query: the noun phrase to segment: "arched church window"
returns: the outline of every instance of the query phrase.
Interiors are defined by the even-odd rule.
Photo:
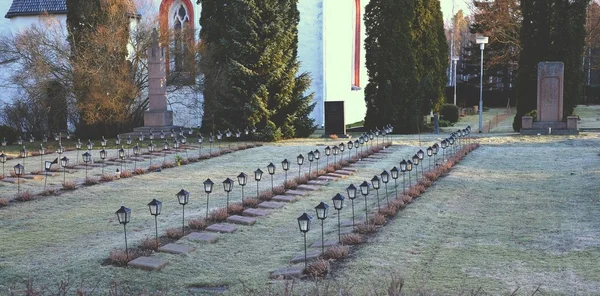
[[[180,72],[184,70],[185,62],[185,58],[188,52],[188,46],[189,40],[187,31],[189,28],[189,24],[190,18],[188,12],[184,4],[179,4],[179,7],[173,10],[172,20],[173,24],[174,36],[173,40],[174,66],[174,71]]]
[[[362,19],[361,14],[361,0],[354,0],[353,13],[352,17],[353,41],[353,46],[351,80],[351,90],[360,90],[360,80],[361,58],[361,23]]]

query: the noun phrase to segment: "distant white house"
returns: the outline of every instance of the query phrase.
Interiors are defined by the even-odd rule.
[[[315,94],[316,107],[311,115],[319,126],[324,125],[324,101],[345,101],[346,123],[363,120],[366,110],[363,91],[368,79],[365,63],[363,42],[365,38],[363,20],[364,7],[370,0],[299,0],[298,6],[300,13],[298,57],[301,63],[300,72],[310,72],[313,81],[309,91]],[[34,24],[52,24],[66,28],[66,0],[0,0],[0,13],[5,13],[5,17],[0,19],[0,34],[8,34],[15,33]],[[202,6],[191,0],[137,0],[145,2],[138,8],[143,18],[158,17],[161,29],[175,29],[191,25],[196,31],[200,30],[199,25],[199,18]],[[175,125],[196,126],[201,120],[201,108],[189,106],[201,106],[202,94],[175,91],[169,93],[170,108],[174,111]],[[0,67],[0,100],[6,103],[18,97],[21,93],[19,89],[7,83],[6,77],[10,69]],[[173,69],[179,61],[170,58],[166,67]],[[198,34],[191,38],[197,38]]]

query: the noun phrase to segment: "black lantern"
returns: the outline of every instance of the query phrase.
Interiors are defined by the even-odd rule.
[[[415,166],[416,174],[416,182],[419,180],[417,180],[418,178],[418,167],[420,163],[420,159],[418,155],[416,154],[412,157],[413,165]]]
[[[413,168],[413,162],[410,160],[407,161],[406,170],[408,171],[409,181],[409,187],[412,186],[411,179],[411,175],[410,171],[411,172]]]
[[[396,167],[393,167],[390,171],[391,176],[394,181],[394,185],[395,195],[396,199],[398,197],[397,190],[397,179],[399,178],[399,174],[400,170]]]
[[[225,191],[227,195],[226,202],[226,207],[228,213],[229,205],[229,194],[232,190],[234,183],[235,182],[231,179],[229,178],[225,178],[227,179],[223,181],[224,192]]]
[[[367,196],[369,193],[369,184],[367,181],[363,181],[363,183],[359,186],[361,191],[361,193],[364,197],[365,201],[365,219],[366,217],[365,223],[368,223],[368,211],[367,200]]]
[[[324,239],[324,221],[328,216],[328,210],[329,206],[323,202],[320,202],[315,208],[317,216],[318,219],[321,220],[322,236],[322,241],[321,245],[322,249],[322,254],[324,254],[324,244],[325,246]]]
[[[319,174],[319,161],[321,154],[319,150],[317,149],[312,153],[314,153],[314,157],[316,160],[316,167],[317,177]]]
[[[120,209],[116,211],[116,216],[117,215],[119,223],[123,225],[124,229],[125,240],[126,252],[126,257],[128,261],[128,255],[127,237],[126,232],[126,224],[130,222],[131,213],[131,209],[124,207],[126,206],[121,206],[121,208]]]
[[[309,179],[311,174],[311,169],[312,163],[314,160],[314,152],[310,151],[307,155],[309,163]]]
[[[207,194],[206,213],[205,217],[206,221],[208,219],[209,207],[209,196],[212,191],[214,183],[209,179],[208,179],[203,182],[205,193]]]
[[[343,141],[340,145],[339,143],[339,150],[341,154],[341,158],[343,161],[343,153],[345,150],[345,145]]]
[[[289,170],[290,162],[286,159],[285,158],[282,162],[282,169],[283,169],[285,173],[285,177],[284,186],[285,188],[287,181],[287,171]]]
[[[13,167],[15,174],[17,177],[18,191],[18,195],[20,192],[20,177],[23,175],[24,171],[24,166],[19,163]]]
[[[137,142],[136,144],[132,150],[135,157],[134,160],[134,172],[137,168],[137,158],[140,154],[140,148]]]
[[[104,161],[107,157],[107,151],[103,149],[99,152],[100,156],[100,157],[103,163],[102,164],[102,175],[104,175]]]
[[[338,146],[334,145],[332,149],[332,152],[334,156],[334,164],[338,163],[337,162],[337,156],[340,152],[340,150]]]
[[[263,172],[259,167],[258,169],[254,171],[254,176],[257,186],[257,200],[259,197],[259,182],[260,182],[262,178]]]
[[[379,198],[378,191],[380,188],[380,182],[381,182],[380,178],[376,175],[371,179],[371,183],[373,187],[376,191],[377,202],[378,206],[378,211],[380,211],[380,203]]]
[[[241,172],[237,177],[238,181],[238,183],[241,187],[241,191],[242,203],[244,199],[244,187],[247,183],[247,177],[248,177],[246,173]]]
[[[149,153],[152,154],[155,150],[156,147],[155,146],[152,141],[151,139],[150,142],[147,147]],[[152,155],[151,154],[149,158],[150,164],[149,162],[149,167],[152,167]]]
[[[88,179],[88,163],[91,162],[91,154],[89,152],[85,152],[82,156],[83,160],[86,165],[86,183]]]
[[[304,213],[299,217],[297,219],[300,231],[303,233],[304,239],[304,245],[305,261],[304,259],[305,265],[305,270],[307,266],[307,251],[306,238],[306,234],[310,229],[312,219],[313,218],[306,213]]]
[[[271,177],[272,192],[274,193],[273,175],[275,174],[275,166],[271,161],[267,167],[268,172]]]
[[[90,139],[88,139],[87,146],[87,150],[90,151],[93,149],[93,144]]]
[[[69,161],[69,160],[66,156],[60,159],[60,164],[63,168],[63,185],[66,181],[66,166],[68,165]]]
[[[380,175],[381,180],[384,184],[385,188],[386,195],[385,193],[387,205],[389,206],[388,190],[387,185],[388,184],[390,175],[388,171],[386,170],[384,170]]]
[[[417,153],[417,155],[420,161],[424,159],[424,152],[421,148]]]
[[[346,189],[347,194],[349,199],[351,200],[352,208],[352,214],[353,230],[355,226],[354,201],[355,197],[356,199],[357,188],[352,184],[350,184]]]
[[[159,214],[160,216],[162,206],[162,202],[159,201],[155,199],[154,199],[148,204],[149,210],[151,215],[155,217],[155,236],[157,249],[159,246],[159,242],[157,226],[157,218]]]
[[[301,167],[304,161],[304,158],[302,154],[301,154],[297,156],[297,163],[299,167],[298,179],[299,178],[300,178],[301,171]]]
[[[1,162],[3,167],[3,171],[2,175],[4,178],[5,174],[5,164],[7,160],[7,156],[3,151],[0,155],[0,162]]]
[[[185,233],[185,205],[187,205],[189,201],[189,197],[190,193],[183,189],[181,189],[176,195],[176,197],[180,205],[182,205],[182,235],[186,234]]]
[[[338,193],[332,199],[333,204],[335,209],[338,211],[338,241],[341,245],[341,230],[340,211],[343,209],[345,197],[342,195]]]
[[[328,159],[331,153],[331,148],[330,146],[326,146],[324,150],[326,157],[326,169],[328,166]]]

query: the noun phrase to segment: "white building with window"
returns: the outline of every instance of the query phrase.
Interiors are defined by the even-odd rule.
[[[319,127],[324,124],[324,101],[345,101],[346,124],[362,120],[366,111],[363,91],[368,81],[364,55],[364,44],[365,34],[363,19],[364,9],[369,0],[299,0],[298,7],[300,13],[298,57],[301,63],[300,72],[310,72],[313,82],[308,92],[313,92],[316,105],[312,115]],[[0,0],[0,11],[4,16],[0,21],[0,34],[14,34],[36,23],[52,24],[66,28],[66,0]],[[138,8],[142,17],[159,18],[160,30],[170,29],[190,38],[198,38],[199,18],[202,6],[191,0],[137,0],[141,3]],[[169,92],[169,106],[173,110],[175,125],[196,126],[201,120],[201,94],[188,91],[177,90]],[[185,71],[185,55],[187,42],[182,42],[175,33],[167,57],[167,71]],[[0,98],[5,104],[19,98],[19,90],[7,83],[6,75],[10,69],[0,67],[0,93],[5,94]]]

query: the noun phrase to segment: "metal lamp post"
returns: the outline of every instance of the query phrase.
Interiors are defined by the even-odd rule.
[[[421,148],[417,153],[418,154],[416,154],[419,160],[419,163],[422,164],[424,157],[424,152]],[[422,178],[423,176],[423,172],[424,170],[422,166],[421,172]]]
[[[128,254],[127,238],[126,229],[126,224],[130,222],[131,213],[131,209],[124,207],[126,206],[121,206],[119,210],[115,211],[118,218],[119,223],[123,225],[124,229],[125,242],[126,252],[126,256],[127,260],[129,259]]]
[[[348,141],[347,145],[348,151],[348,157],[349,161],[351,157],[351,151],[353,147],[354,146],[352,141]]]
[[[317,177],[319,174],[319,161],[321,154],[319,150],[317,149],[312,153],[314,153],[314,157],[316,161],[316,167]]]
[[[331,150],[330,146],[326,146],[324,150],[326,157],[326,169],[328,166],[328,160],[330,153],[331,155]]]
[[[155,199],[154,199],[148,204],[149,210],[151,215],[155,217],[155,235],[156,245],[157,249],[159,246],[159,242],[157,226],[157,218],[159,214],[160,216],[162,206],[162,202],[159,201]]]
[[[378,191],[380,188],[380,182],[381,182],[380,178],[376,175],[371,179],[371,183],[373,187],[376,191],[377,202],[378,206],[378,212],[380,212],[380,204]]]
[[[323,202],[320,202],[315,208],[317,216],[318,219],[321,220],[322,236],[322,241],[321,245],[322,249],[322,254],[324,254],[324,221],[328,216],[328,210],[329,206]]]
[[[441,142],[441,146],[443,153],[443,158],[442,162],[445,162],[446,161],[445,156],[445,149],[447,148],[448,142],[446,140],[442,140]]]
[[[17,177],[18,190],[18,194],[20,194],[20,178],[22,174],[23,176],[24,170],[24,166],[19,163],[13,167],[15,174]]]
[[[338,145],[340,154],[340,160],[343,160],[343,153],[345,149],[345,145],[342,141],[342,143]]]
[[[307,155],[309,163],[309,180],[311,177],[311,171],[312,163],[314,160],[314,152],[310,151]]]
[[[433,157],[434,159],[434,167],[437,166],[437,161],[436,156],[439,150],[439,146],[436,142],[435,144],[431,146],[432,150]]]
[[[206,212],[205,217],[206,221],[208,219],[209,207],[209,196],[212,191],[212,190],[214,183],[209,179],[208,179],[203,182],[205,192],[207,195]]]
[[[120,160],[120,168],[122,172],[123,170],[123,164],[125,157],[125,151],[123,147],[121,147],[118,151],[118,156]]]
[[[384,184],[385,187],[386,201],[388,207],[389,205],[388,191],[387,184],[388,184],[390,175],[388,171],[386,170],[385,170],[380,174],[380,178],[381,180]]]
[[[79,154],[82,147],[82,144],[79,138],[77,143],[76,141],[75,147],[76,146],[77,153],[76,156],[77,156],[76,159],[76,163],[78,163]]]
[[[232,179],[228,178],[227,178],[222,182],[223,184],[224,190],[226,193],[226,207],[228,213],[229,207],[229,196],[234,184],[234,182]]]
[[[63,185],[66,181],[66,166],[68,165],[69,161],[69,160],[66,156],[60,159],[60,164],[63,168]]]
[[[365,223],[368,224],[368,211],[367,200],[367,196],[369,193],[369,185],[367,181],[363,181],[363,183],[359,186],[361,191],[361,193],[364,197],[365,201],[365,219],[366,217]]]
[[[397,180],[399,176],[399,171],[400,171],[397,167],[393,167],[390,171],[391,176],[394,181],[395,196],[396,198],[398,197],[397,190]]]
[[[259,182],[260,182],[262,178],[263,172],[259,167],[258,169],[254,171],[254,177],[256,182],[257,190],[257,200],[259,197]]]
[[[58,159],[56,159],[52,162],[48,161],[45,161],[44,169],[45,171],[45,179],[44,190],[46,190],[47,182],[47,180],[48,172],[51,171],[51,167],[53,163],[58,163]]]
[[[360,144],[359,140],[358,139],[354,141],[354,146],[356,154],[357,160],[358,158],[359,148]]]
[[[26,166],[25,162],[25,158],[26,159],[28,155],[28,151],[24,145],[20,152],[20,158],[22,158],[23,166],[24,167]]]
[[[136,144],[133,148],[133,153],[135,157],[134,158],[134,172],[137,168],[137,159],[140,154],[140,148],[137,142]]]
[[[410,160],[409,159],[406,163],[406,171],[408,171],[409,181],[409,189],[412,185],[411,178],[411,172],[413,168],[413,162]]]
[[[2,174],[3,179],[5,176],[5,164],[7,160],[7,156],[4,152],[4,150],[0,155],[0,161],[2,164],[2,169],[3,167]]]
[[[355,227],[355,220],[354,201],[355,197],[356,199],[357,188],[352,184],[350,184],[346,189],[346,190],[348,197],[351,201],[352,207],[352,219],[353,231]]]
[[[299,217],[297,219],[300,231],[303,233],[304,241],[304,247],[305,261],[304,259],[305,265],[305,270],[307,267],[307,252],[306,235],[309,230],[310,230],[311,222],[313,218],[306,213],[304,213]]]
[[[91,160],[91,154],[88,152],[86,152],[82,155],[83,159],[83,160],[86,165],[86,183],[88,179],[88,164]]]
[[[459,58],[458,56],[454,56],[452,57],[453,67],[453,75],[454,93],[454,105],[457,105],[457,84],[456,82],[457,68],[456,68]]]
[[[420,162],[420,160],[417,154],[415,154],[414,156],[413,154],[412,160],[413,164],[415,167],[416,175],[415,173],[416,178],[415,176],[416,183],[418,183],[418,166]]]
[[[488,42],[488,37],[482,36],[477,36],[476,39],[476,44],[480,45],[481,56],[480,75],[480,93],[479,108],[478,112],[479,116],[479,133],[482,133],[483,127],[482,115],[483,103],[483,98],[482,100],[483,94],[483,63],[485,44],[489,43]]]
[[[403,159],[400,163],[400,169],[402,173],[403,179],[403,195],[406,191],[405,180],[405,174],[407,170],[407,161]]]
[[[342,195],[338,193],[332,199],[334,207],[338,212],[338,241],[341,245],[341,232],[340,211],[343,209],[345,197]]]
[[[163,143],[163,164],[167,163],[166,162],[166,156],[167,152],[170,148],[168,141],[165,140]]]
[[[101,143],[102,148],[106,148],[107,144],[107,141],[104,136],[102,136]]]
[[[431,171],[431,158],[433,155],[433,149],[431,146],[427,148],[426,151],[428,157],[428,161],[429,169],[427,170]]]
[[[198,137],[197,141],[199,145],[199,146],[198,153],[199,151],[198,157],[201,157],[201,152],[203,140],[203,138],[201,134],[199,134]]]
[[[273,176],[275,173],[275,166],[271,161],[267,167],[268,172],[271,177],[271,181],[272,193],[274,193],[274,189]]]
[[[181,189],[176,195],[176,197],[180,205],[182,205],[182,235],[186,234],[185,233],[185,205],[187,205],[189,201],[189,197],[190,193],[187,191],[183,189]]]
[[[302,154],[299,154],[297,157],[297,163],[299,167],[298,178],[300,178],[301,172],[301,168],[303,164],[304,160],[304,158]]]
[[[43,146],[43,144],[40,144],[39,152],[40,158],[40,163],[41,165],[40,170],[44,170],[43,157],[45,154],[46,149]]]
[[[242,172],[237,176],[238,182],[238,183],[241,187],[241,193],[242,203],[244,199],[244,187],[247,183],[247,174],[246,174]]]
[[[334,156],[334,165],[337,164],[337,156],[340,152],[340,148],[336,145],[334,147],[333,145],[332,152]]]
[[[103,149],[99,152],[100,156],[100,157],[102,161],[102,175],[104,175],[104,162],[107,157],[107,151],[104,149]]]
[[[152,167],[152,154],[155,150],[155,146],[152,141],[151,139],[150,142],[148,145],[148,151],[150,154],[149,161],[150,163],[149,162],[149,167]]]
[[[285,188],[287,181],[287,171],[288,171],[290,166],[290,162],[286,159],[285,158],[282,162],[282,169],[283,169],[285,173],[285,177],[284,186]]]

